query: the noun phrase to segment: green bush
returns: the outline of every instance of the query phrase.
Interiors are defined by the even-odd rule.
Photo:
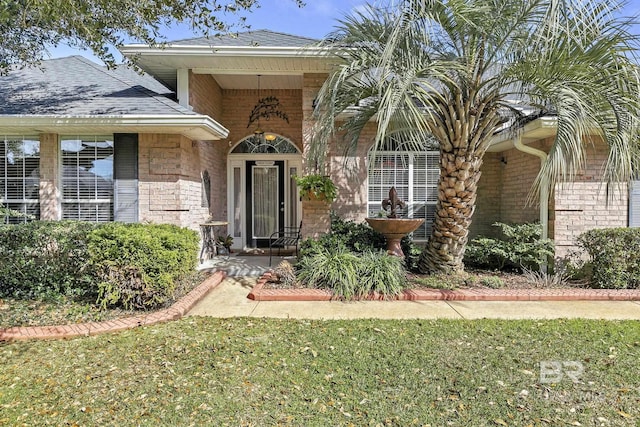
[[[406,284],[406,278],[401,259],[396,257],[389,256],[383,251],[374,252],[368,251],[359,255],[349,251],[346,247],[340,246],[336,249],[321,248],[316,252],[301,259],[297,265],[297,278],[308,287],[332,290],[336,297],[347,299],[365,296],[373,292],[378,292],[385,296],[398,294],[403,290]]]
[[[383,235],[375,231],[365,223],[358,223],[341,219],[338,215],[333,212],[331,214],[331,225],[329,233],[323,235],[316,239],[309,238],[302,241],[300,252],[300,259],[316,254],[324,249],[331,251],[339,250],[340,248],[344,248],[352,252],[360,254],[368,251],[373,252],[386,249],[386,241]],[[401,242],[402,249],[405,254],[405,266],[408,271],[417,271],[417,263],[422,249],[416,245],[408,235]]]
[[[515,270],[520,271],[524,268],[539,270],[549,257],[554,255],[553,241],[549,239],[541,240],[542,225],[535,223],[516,224],[512,225],[498,222],[492,225],[500,228],[501,234],[500,238],[479,237],[471,241],[465,251],[465,264],[475,267],[496,270]]]
[[[73,221],[36,221],[23,224],[0,226],[0,297],[11,297],[25,299],[56,299],[62,297],[82,298],[96,300],[104,306],[121,306],[127,308],[150,308],[162,305],[173,300],[176,285],[194,270],[197,262],[198,236],[196,232],[169,225],[153,225],[112,223],[99,225],[92,223]]]
[[[585,249],[590,257],[591,267],[591,282],[593,286],[601,288],[620,289],[635,289],[640,288],[640,229],[634,228],[612,228],[610,229],[599,229],[591,230],[581,234],[577,239],[580,246]]]
[[[362,254],[360,258],[359,268],[360,284],[361,288],[360,291],[361,295],[366,295],[373,292],[379,293],[385,296],[391,296],[400,294],[407,285],[407,279],[401,258],[394,256],[389,256],[385,250],[373,252],[369,251]]]
[[[95,272],[98,278],[98,302],[104,306],[121,306],[125,308],[147,309],[161,306],[173,300],[176,284],[195,270],[197,264],[198,236],[194,231],[171,225],[156,225],[109,223],[94,230],[88,237],[87,243]]]
[[[0,252],[3,256],[0,260],[0,297],[11,297],[27,299],[54,299],[62,296],[94,298],[96,294],[95,280],[92,274],[90,257],[86,243],[87,235],[96,228],[96,224],[72,221],[36,221],[22,224],[0,226]]]
[[[322,248],[312,254],[301,259],[296,266],[298,280],[310,288],[329,289],[333,291],[335,295],[348,299],[354,298],[359,279],[357,265],[359,259],[357,255],[349,251],[345,247],[340,247],[335,250],[331,250]]]

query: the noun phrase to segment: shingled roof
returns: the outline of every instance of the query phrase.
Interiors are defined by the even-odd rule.
[[[141,75],[132,70],[123,67],[113,70],[98,65],[80,56],[72,56],[63,58],[43,61],[40,67],[28,68],[13,71],[5,76],[0,76],[0,115],[56,115],[75,116],[98,115],[125,115],[129,114],[144,115],[180,114],[191,115],[196,114],[171,99],[173,92],[148,75]]]
[[[209,116],[199,114],[175,101],[175,94],[149,75],[142,75],[124,66],[110,70],[80,56],[62,58],[43,61],[39,67],[12,70],[8,75],[0,77],[0,133],[84,132],[91,131],[106,133],[119,132],[159,132],[178,133],[194,139],[214,140],[226,137],[228,131]]]
[[[218,37],[201,37],[171,41],[169,45],[190,46],[224,46],[228,47],[237,46],[287,47],[305,47],[318,42],[318,40],[294,35],[266,30],[256,30],[229,34]]]

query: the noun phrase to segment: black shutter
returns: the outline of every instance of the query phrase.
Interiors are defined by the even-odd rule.
[[[117,221],[130,223],[138,221],[138,134],[114,134],[114,220]]]

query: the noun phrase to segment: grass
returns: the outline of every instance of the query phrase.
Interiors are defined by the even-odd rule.
[[[104,309],[93,302],[64,297],[60,297],[53,301],[41,300],[27,300],[12,298],[0,299],[0,327],[25,326],[39,326],[77,323],[108,320],[136,314],[134,310]]]
[[[8,297],[0,299],[0,328],[19,326],[34,326],[61,325],[86,322],[97,322],[140,314],[141,311],[123,309],[118,307],[104,308],[93,299],[60,295],[55,298],[33,300]],[[175,297],[167,305],[171,303],[185,295],[197,286],[206,278],[206,273],[196,272],[177,283]]]
[[[219,319],[195,317],[147,328],[140,328],[121,333],[63,341],[13,343],[0,345],[0,425],[179,425],[256,426],[279,425],[314,426],[408,426],[412,425],[451,426],[635,426],[640,422],[640,330],[636,322],[572,320],[532,321],[475,320],[391,321],[369,320],[347,321],[310,321],[263,319]],[[567,375],[553,383],[541,382],[540,363],[547,361],[563,362],[583,365],[583,371],[575,384]]]

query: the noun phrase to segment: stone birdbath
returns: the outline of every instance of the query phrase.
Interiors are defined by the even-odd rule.
[[[424,221],[424,219],[411,219],[399,218],[397,212],[397,208],[403,208],[406,204],[398,198],[396,188],[392,187],[389,192],[389,198],[382,201],[382,207],[385,211],[390,207],[390,212],[386,218],[365,218],[369,225],[376,231],[384,235],[387,242],[387,254],[400,257],[405,257],[401,247],[401,239],[418,228]]]

